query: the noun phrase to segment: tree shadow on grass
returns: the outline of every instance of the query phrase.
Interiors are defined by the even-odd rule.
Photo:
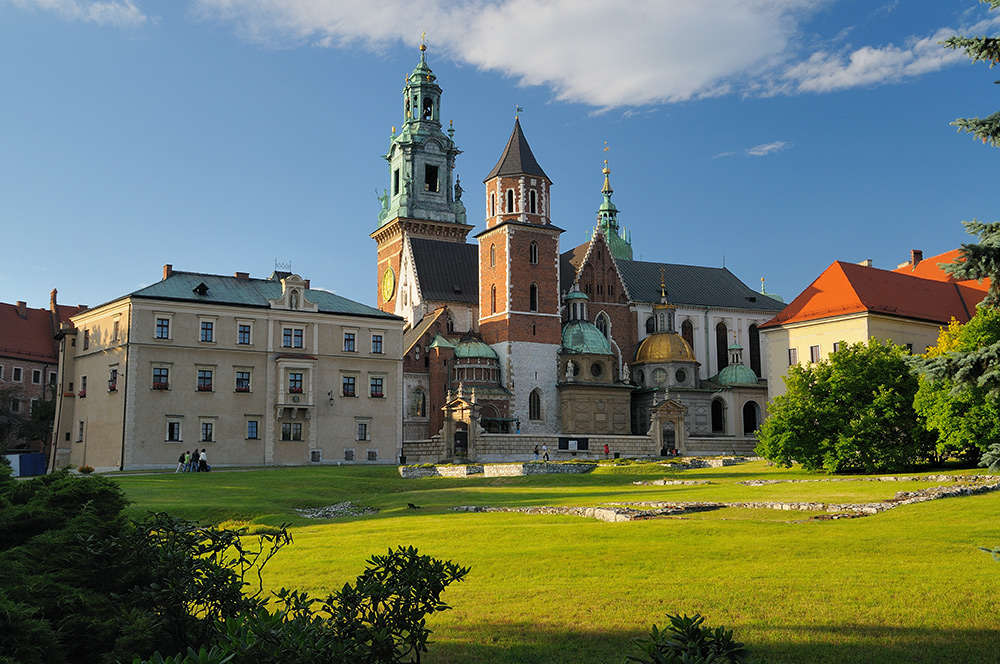
[[[751,651],[755,664],[1000,664],[1000,626],[996,629],[942,629],[846,625],[802,626],[769,629],[766,639],[752,640],[735,625],[735,639],[744,642]],[[487,624],[449,625],[446,640],[438,642],[433,634],[428,656],[422,660],[426,664],[454,664],[472,662],[489,664],[621,664],[626,654],[633,652],[633,638],[647,636],[648,632],[624,632],[599,628],[603,617],[595,615],[591,626],[582,625],[576,630],[563,630],[521,622]],[[650,622],[661,626],[667,622],[666,616],[652,616]]]

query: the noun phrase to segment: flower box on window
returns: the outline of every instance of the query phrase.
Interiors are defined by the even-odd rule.
[[[383,398],[384,394],[381,392],[374,392],[370,394],[372,398]]]
[[[236,392],[245,393],[249,393],[250,391],[250,387],[248,386],[237,386],[235,389]]]
[[[86,390],[81,390],[78,392],[78,396],[81,398],[87,397],[86,396]]]
[[[169,384],[165,382],[155,382],[151,385],[153,390],[158,390],[163,391],[169,389]]]
[[[348,397],[354,397],[356,393],[352,390],[344,390],[343,392],[343,396]]]
[[[303,388],[299,387],[290,387],[289,389],[289,393],[295,394],[299,394],[303,393]]]
[[[206,384],[202,384],[197,386],[197,390],[203,392],[207,392],[212,391],[212,385],[210,384],[204,385]]]

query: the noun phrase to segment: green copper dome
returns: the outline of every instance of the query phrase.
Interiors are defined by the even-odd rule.
[[[758,378],[752,370],[743,364],[730,364],[724,368],[711,380],[722,385],[754,385],[758,383]]]
[[[600,331],[591,323],[581,320],[575,320],[565,324],[562,331],[562,345],[561,352],[567,353],[613,355],[608,341]]]
[[[455,358],[483,358],[497,360],[499,359],[497,353],[485,343],[479,340],[473,339],[462,339],[455,347]]]

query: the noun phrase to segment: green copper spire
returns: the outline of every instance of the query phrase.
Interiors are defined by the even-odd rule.
[[[419,63],[406,78],[403,90],[403,121],[398,135],[394,127],[390,137],[390,150],[384,157],[389,163],[390,187],[379,197],[382,207],[379,216],[379,228],[397,217],[412,219],[466,224],[466,211],[461,199],[461,190],[454,178],[455,157],[461,153],[453,139],[454,127],[442,132],[441,113],[441,89],[426,61],[426,46],[421,42]]]
[[[598,230],[604,234],[613,256],[618,259],[632,260],[633,254],[630,240],[624,230],[619,228],[617,217],[618,210],[611,199],[613,192],[610,182],[610,170],[605,159],[603,173],[605,177],[602,192],[604,199],[598,211]]]

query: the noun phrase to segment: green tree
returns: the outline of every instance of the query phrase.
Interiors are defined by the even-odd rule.
[[[798,461],[808,470],[824,470],[831,473],[864,473],[900,471],[923,459],[933,447],[933,441],[913,410],[913,399],[918,387],[917,374],[911,370],[908,353],[901,347],[871,338],[868,342],[844,346],[816,364],[791,366],[785,379],[786,393],[775,398],[770,405],[768,417],[758,431],[758,454],[784,467]]]
[[[22,404],[24,393],[20,386],[9,384],[0,384],[0,454],[12,447],[15,442],[21,440],[23,430],[27,422],[26,418],[20,406],[15,410],[14,404]]]
[[[986,61],[991,69],[1000,63],[1000,38],[983,36],[971,37],[956,35],[946,40],[943,45],[951,49],[963,49],[968,57],[975,62]],[[1000,111],[985,118],[960,118],[951,123],[961,130],[972,134],[974,138],[995,147],[1000,147]],[[990,11],[1000,8],[1000,0],[980,0],[980,2],[990,5]]]
[[[997,379],[994,375],[998,367],[990,365],[981,354],[1000,345],[1000,310],[988,307],[980,309],[970,321],[963,325],[954,320],[941,332],[936,346],[928,350],[922,365],[919,386],[914,402],[915,411],[925,419],[927,428],[937,433],[936,455],[940,459],[956,455],[971,461],[978,460],[992,443],[1000,442],[1000,398],[996,391]]]

